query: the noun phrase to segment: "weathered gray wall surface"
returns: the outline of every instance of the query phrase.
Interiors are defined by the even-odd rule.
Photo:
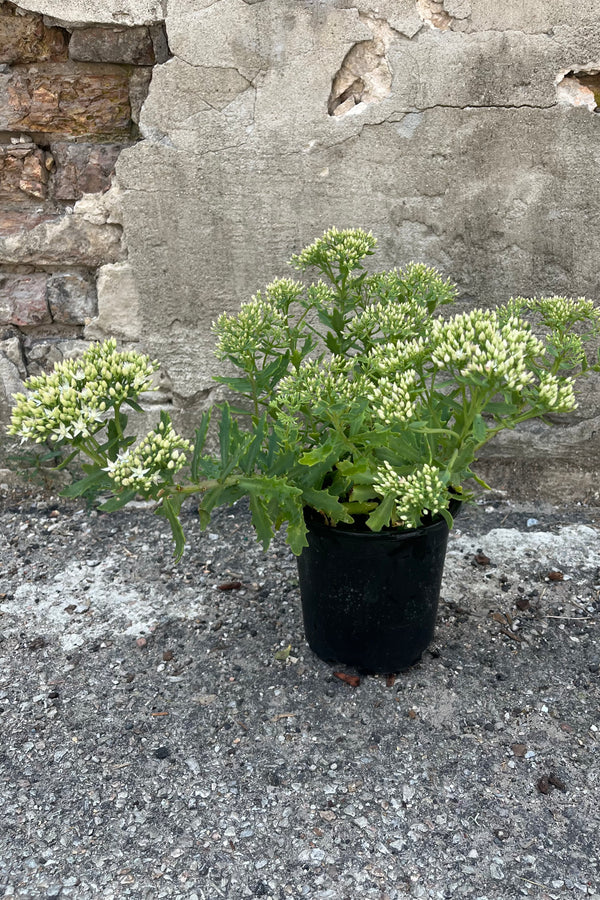
[[[285,259],[330,225],[367,227],[379,237],[381,267],[422,259],[457,281],[464,302],[486,304],[517,294],[556,293],[598,298],[600,123],[595,94],[600,63],[600,0],[512,0],[498,5],[482,0],[292,0],[133,0],[100,4],[73,0],[25,0],[20,5],[69,28],[92,24],[148,26],[164,20],[171,57],[154,66],[149,92],[139,115],[140,140],[121,151],[111,192],[85,195],[74,208],[76,224],[104,228],[103,264],[97,271],[98,313],[85,327],[84,338],[115,332],[140,344],[164,362],[176,418],[188,421],[211,400],[211,322],[223,309],[233,309],[275,274],[286,274]],[[496,484],[515,493],[592,498],[599,474],[600,384],[595,380],[583,394],[579,411],[550,431],[536,425],[495,444],[485,469]],[[118,253],[110,245],[116,221],[123,232]]]

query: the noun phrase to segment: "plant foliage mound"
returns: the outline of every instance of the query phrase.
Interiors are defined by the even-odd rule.
[[[222,314],[215,323],[216,353],[227,372],[216,379],[240,397],[239,403],[219,406],[218,455],[205,452],[212,412],[204,413],[191,443],[175,433],[165,412],[155,429],[140,439],[128,434],[124,406],[139,409],[139,394],[149,390],[158,363],[137,352],[118,352],[115,340],[92,345],[79,360],[59,362],[50,374],[33,377],[25,384],[31,393],[17,395],[9,432],[29,440],[73,447],[69,457],[83,453],[85,477],[65,490],[68,496],[79,496],[93,488],[113,494],[100,508],[114,511],[138,495],[158,501],[157,512],[171,522],[178,557],[185,542],[178,513],[185,498],[198,493],[200,519],[205,527],[214,508],[247,496],[258,537],[266,549],[275,531],[286,523],[289,546],[298,555],[306,544],[305,506],[316,510],[332,525],[365,525],[369,529],[414,529],[441,516],[451,525],[450,502],[470,498],[468,483],[479,480],[474,468],[480,448],[500,432],[532,418],[575,409],[574,381],[591,369],[600,371],[600,362],[589,359],[589,346],[600,334],[600,312],[589,300],[555,297],[536,299],[515,298],[495,309],[478,309],[448,315],[446,309],[456,298],[456,288],[433,269],[419,263],[385,272],[369,272],[364,263],[375,252],[376,238],[361,229],[330,230],[290,260],[293,267],[313,280],[276,279],[232,315]]]

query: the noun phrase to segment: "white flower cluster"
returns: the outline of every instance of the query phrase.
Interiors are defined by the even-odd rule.
[[[117,352],[116,340],[112,339],[91,345],[78,359],[68,359],[56,364],[50,373],[32,377],[25,384],[32,394],[16,394],[9,433],[40,443],[50,439],[55,441],[85,439],[102,427],[106,410],[151,389],[152,374],[159,368],[157,361],[151,362],[148,357],[133,351]]]
[[[300,367],[298,371],[283,378],[277,386],[277,404],[292,410],[298,410],[307,405],[314,409],[318,406],[330,406],[341,402],[350,404],[358,398],[363,384],[362,379],[353,378],[353,365],[351,360],[334,356],[330,361],[305,361]]]
[[[539,401],[543,404],[550,410],[556,412],[568,412],[576,409],[578,404],[575,399],[573,384],[573,378],[567,377],[558,378],[550,373],[543,373],[540,378],[540,382],[538,390],[539,396]]]
[[[383,466],[379,468],[374,483],[375,490],[383,497],[391,493],[396,497],[396,513],[399,521],[409,527],[418,527],[422,518],[428,514],[433,517],[448,506],[448,492],[440,477],[440,470],[433,466],[426,464],[405,477],[399,475],[388,462],[384,461]]]
[[[290,264],[301,270],[314,266],[319,268],[328,267],[343,268],[350,272],[359,266],[362,259],[371,254],[377,242],[372,233],[359,229],[338,230],[334,227],[325,232],[321,237],[302,250],[300,254],[292,256]]]
[[[582,298],[568,298],[555,296],[553,297],[543,297],[529,302],[531,308],[539,312],[545,324],[550,327],[560,330],[566,330],[572,327],[576,322],[593,322],[596,326],[600,325],[600,310],[595,307],[593,301]]]
[[[405,422],[415,416],[415,404],[411,396],[411,387],[415,385],[416,377],[414,372],[398,372],[394,377],[383,376],[367,392],[367,397],[373,404],[375,413],[386,425],[392,425],[398,422]]]
[[[432,362],[442,369],[455,370],[464,378],[474,377],[488,384],[493,381],[502,382],[509,390],[521,390],[534,379],[528,361],[545,354],[544,344],[532,334],[529,324],[514,317],[509,318],[505,324],[501,324],[496,311],[476,309],[470,312],[457,315],[446,321],[438,319],[433,322],[432,333],[437,345],[432,354]]]
[[[379,345],[372,350],[367,357],[374,370],[383,375],[387,375],[418,368],[431,358],[432,342],[421,337],[406,342],[401,340]]]
[[[320,279],[319,281],[309,285],[307,289],[307,306],[316,310],[323,309],[331,310],[335,303],[335,294],[332,288]]]
[[[287,314],[290,304],[298,300],[304,289],[302,282],[287,278],[277,278],[265,287],[266,301],[277,309]],[[257,292],[254,299],[262,299],[261,293]]]
[[[219,336],[214,354],[220,359],[229,358],[244,358],[253,357],[266,349],[285,346],[287,342],[287,317],[268,300],[258,294],[247,303],[242,304],[239,313],[233,315],[221,314],[213,325],[213,331]]]
[[[143,492],[149,490],[163,479],[166,474],[173,475],[186,464],[185,452],[191,450],[191,444],[172,429],[171,423],[161,421],[156,430],[150,431],[137,447],[128,449],[120,454],[114,461],[109,461],[105,470],[118,487],[138,490]]]
[[[348,327],[350,332],[360,338],[369,338],[379,335],[390,340],[407,339],[412,338],[422,332],[427,318],[426,310],[419,304],[413,301],[408,301],[404,303],[396,303],[378,301],[353,318]]]
[[[371,276],[368,281],[370,290],[382,299],[397,302],[413,301],[422,307],[433,309],[438,306],[452,302],[456,298],[457,289],[449,279],[444,280],[436,269],[413,261],[402,269],[394,269]]]

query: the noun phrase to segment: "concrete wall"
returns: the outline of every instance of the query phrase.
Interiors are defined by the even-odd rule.
[[[164,362],[170,393],[163,393],[181,422],[189,421],[213,396],[210,323],[224,309],[233,309],[275,274],[286,274],[285,260],[329,225],[370,227],[380,240],[380,266],[423,260],[457,281],[465,304],[501,302],[513,294],[557,293],[598,298],[600,115],[595,111],[600,63],[600,0],[510,0],[499,5],[480,0],[294,0],[135,0],[91,3],[83,0],[22,0],[21,8],[53,16],[44,23],[67,30],[72,54],[74,36],[98,24],[149,30],[164,21],[170,53],[160,57],[139,115],[139,133],[121,148],[109,196],[97,191],[77,202],[69,217],[107,242],[94,261],[99,306],[83,327],[82,338],[115,332],[140,344]],[[496,484],[520,495],[593,497],[600,469],[597,434],[600,423],[600,383],[596,379],[584,392],[579,410],[550,432],[536,425],[501,440],[488,452],[487,472]],[[42,252],[52,241],[52,226],[42,220],[39,242],[18,234],[0,259],[13,268],[26,264],[51,274],[56,261]],[[12,353],[28,328],[39,336],[43,321],[10,333]],[[86,66],[133,66],[98,54]],[[119,250],[112,247],[108,227],[119,229]]]

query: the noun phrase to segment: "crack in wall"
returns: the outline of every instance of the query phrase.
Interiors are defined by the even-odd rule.
[[[391,93],[393,73],[386,55],[393,42],[399,39],[409,39],[406,35],[392,27],[386,19],[379,17],[372,12],[367,13],[358,11],[358,19],[371,30],[374,38],[355,43],[345,56],[341,66],[334,77],[328,103],[328,115],[338,117],[354,111],[358,106],[386,99]],[[471,13],[470,0],[416,0],[417,11],[422,21],[434,30],[447,31],[457,19],[466,19]]]

